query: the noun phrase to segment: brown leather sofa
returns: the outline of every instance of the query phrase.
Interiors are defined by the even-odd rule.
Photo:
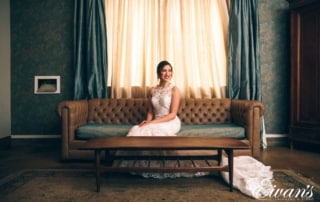
[[[77,159],[93,159],[94,155],[92,151],[81,150],[80,147],[89,139],[103,136],[105,132],[99,129],[97,133],[96,128],[106,128],[110,134],[110,128],[112,125],[111,135],[115,136],[118,135],[125,136],[131,126],[140,122],[145,119],[147,100],[143,99],[131,98],[133,99],[97,99],[73,101],[62,101],[58,106],[58,112],[61,118],[62,128],[62,151],[61,156],[62,160]],[[215,137],[233,137],[249,143],[251,149],[235,151],[235,155],[249,155],[257,158],[260,154],[260,120],[265,111],[263,103],[257,101],[241,100],[221,99],[213,98],[211,99],[183,99],[181,102],[178,115],[182,123],[182,130],[176,135],[195,136],[199,136],[203,135]],[[86,131],[85,135],[81,137],[81,130]]]

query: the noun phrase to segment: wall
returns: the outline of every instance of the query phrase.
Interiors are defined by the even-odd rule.
[[[260,32],[260,57],[261,69],[262,91],[262,98],[266,107],[265,122],[267,134],[288,134],[289,115],[290,77],[290,57],[289,53],[290,47],[290,38],[289,29],[290,29],[289,3],[285,0],[259,0]]]
[[[11,0],[11,35],[12,41],[11,45],[12,53],[11,75],[12,83],[12,135],[47,135],[60,133],[60,121],[56,112],[56,108],[59,102],[66,99],[72,99],[73,95],[72,46],[73,8],[73,0]],[[266,106],[265,120],[267,133],[276,134],[282,134],[287,133],[289,109],[289,37],[288,33],[289,29],[289,23],[288,4],[286,0],[259,0],[261,51],[261,67],[262,89],[263,100]],[[35,75],[61,75],[61,94],[55,95],[33,95],[33,80]]]
[[[12,52],[12,67],[11,71],[12,75],[12,135],[35,135],[60,134],[60,121],[56,109],[59,102],[63,100],[72,98],[72,88],[73,84],[72,73],[72,48],[73,42],[72,38],[73,22],[73,0],[11,0],[11,34],[12,42],[11,46]],[[34,75],[61,75],[61,94],[34,94]]]
[[[10,136],[11,132],[11,126],[10,103],[10,0],[0,0],[0,25],[1,29],[0,40],[0,87],[1,85],[0,92],[0,139],[4,137]]]

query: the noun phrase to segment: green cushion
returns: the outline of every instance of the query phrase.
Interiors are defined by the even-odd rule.
[[[182,125],[181,130],[176,134],[179,136],[198,136],[221,137],[227,137],[236,138],[240,139],[245,138],[245,129],[235,124],[206,124],[200,125]],[[88,139],[104,137],[121,136],[126,136],[130,129],[134,125],[126,124],[97,124],[91,123],[93,124],[89,124],[79,127],[76,131],[76,139]]]
[[[127,124],[97,124],[91,123],[93,124],[89,124],[79,127],[76,131],[76,138],[79,139],[88,139],[104,137],[121,136],[126,136],[132,126],[133,125]]]
[[[199,136],[218,137],[227,137],[236,138],[240,139],[245,138],[245,129],[242,127],[238,125],[234,124],[205,124],[201,125],[182,125],[181,129],[178,133],[177,135],[182,136]]]

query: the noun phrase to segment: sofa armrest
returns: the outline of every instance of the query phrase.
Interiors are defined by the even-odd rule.
[[[62,158],[64,159],[68,158],[70,146],[75,139],[75,130],[79,127],[86,124],[88,119],[88,101],[86,100],[80,100],[78,101],[62,101],[58,106],[57,111],[61,118],[62,142]]]
[[[246,135],[249,141],[252,148],[252,156],[257,157],[259,157],[260,153],[260,138],[261,140],[260,133],[261,129],[260,124],[261,119],[260,118],[264,115],[265,109],[265,108],[262,102],[258,101],[250,100],[238,100],[236,99],[231,101],[231,116],[232,122],[240,125],[244,127],[246,131]]]

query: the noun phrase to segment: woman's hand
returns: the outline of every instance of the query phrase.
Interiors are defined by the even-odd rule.
[[[142,121],[139,125],[139,127],[141,127],[149,124],[151,121],[143,120],[145,121]]]

